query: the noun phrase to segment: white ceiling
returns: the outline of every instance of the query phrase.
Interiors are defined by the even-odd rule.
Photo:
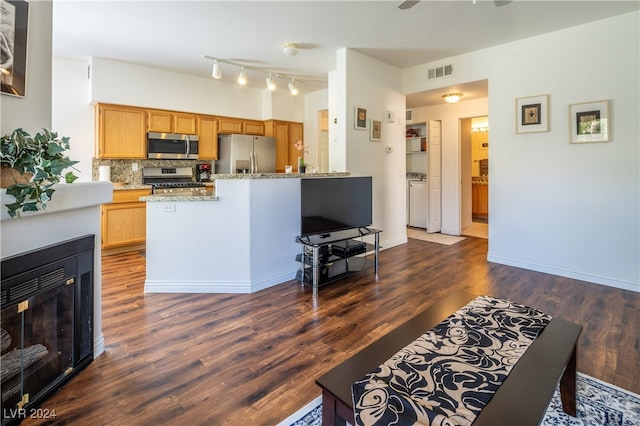
[[[336,50],[348,47],[401,69],[508,42],[637,10],[640,4],[638,0],[612,1],[516,1],[498,8],[492,1],[480,0],[439,1],[423,0],[411,9],[401,10],[396,7],[400,1],[175,1],[53,0],[53,55],[70,58],[101,57],[155,67],[210,79],[213,62],[202,58],[205,54],[296,77],[302,94],[326,88],[327,73],[336,68]],[[441,96],[445,90],[417,95],[407,97],[407,107],[424,106],[443,102]],[[450,88],[464,93],[464,100],[487,96],[487,82],[479,82]],[[300,49],[298,56],[285,56],[281,49],[285,42],[298,42]],[[249,72],[250,86],[264,88],[266,75]],[[240,70],[223,65],[223,80],[232,81]],[[279,79],[279,87],[286,87],[287,81]]]

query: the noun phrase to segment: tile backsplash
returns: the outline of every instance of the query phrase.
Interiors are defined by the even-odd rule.
[[[208,163],[212,162],[205,160],[160,160],[138,159],[134,160],[126,159],[121,160],[117,159],[100,159],[92,158],[92,180],[95,181],[99,180],[99,166],[110,166],[111,170],[111,181],[115,183],[142,184],[142,169],[145,167],[190,167],[195,168],[195,164]],[[138,170],[133,171],[134,163],[138,165]]]

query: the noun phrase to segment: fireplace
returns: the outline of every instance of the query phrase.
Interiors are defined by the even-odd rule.
[[[1,265],[1,348],[1,387],[2,425],[15,424],[30,416],[35,408],[89,364],[93,358],[93,289],[94,235],[87,235],[2,259]]]

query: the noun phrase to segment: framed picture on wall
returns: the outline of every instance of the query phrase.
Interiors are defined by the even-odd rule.
[[[381,121],[372,119],[371,121],[370,136],[370,140],[373,141],[381,141]]]
[[[23,97],[25,96],[26,80],[27,43],[28,27],[28,2],[20,0],[0,0],[0,18],[1,22],[0,29],[0,77],[1,93],[6,94]]]
[[[609,117],[609,100],[599,101],[575,104],[569,105],[570,123],[570,143],[580,143],[603,142],[609,141],[610,122]]]
[[[355,110],[354,123],[355,129],[360,130],[366,130],[367,128],[367,112],[366,108],[358,106],[355,106]]]
[[[548,118],[548,95],[541,95],[539,96],[520,98],[516,99],[516,133],[522,133],[545,132],[549,131]]]

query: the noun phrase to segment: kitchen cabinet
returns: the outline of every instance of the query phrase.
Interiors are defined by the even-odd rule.
[[[146,158],[146,115],[144,110],[136,108],[117,105],[103,104],[98,104],[96,107],[97,133],[96,158],[133,159],[142,158]]]
[[[472,184],[472,214],[479,215],[488,215],[488,184]]]
[[[260,121],[253,121],[245,120],[243,123],[243,133],[248,135],[265,136],[265,126],[264,122]]]
[[[208,116],[198,116],[197,120],[197,124],[199,140],[199,160],[218,160],[218,121],[216,117]]]
[[[196,116],[192,114],[182,113],[160,110],[147,110],[146,114],[147,122],[147,130],[151,132],[169,133],[188,134],[196,134],[197,125]]]
[[[238,119],[222,117],[218,118],[218,132],[222,134],[243,134],[243,121]]]
[[[221,134],[242,134],[264,136],[265,134],[265,124],[263,121],[251,120],[245,120],[226,117],[218,117],[218,132]]]
[[[133,249],[137,248],[137,245],[144,244],[146,240],[146,203],[138,201],[141,196],[151,195],[151,189],[136,189],[134,190],[114,190],[113,198],[113,202],[109,204],[105,204],[101,206],[101,245],[103,249],[121,248],[129,246]]]
[[[276,141],[276,172],[285,172],[285,165],[291,165],[295,167],[297,163],[297,159],[301,154],[294,145],[299,140],[303,140],[303,123],[274,120],[269,120],[265,122],[265,136],[275,137]]]

